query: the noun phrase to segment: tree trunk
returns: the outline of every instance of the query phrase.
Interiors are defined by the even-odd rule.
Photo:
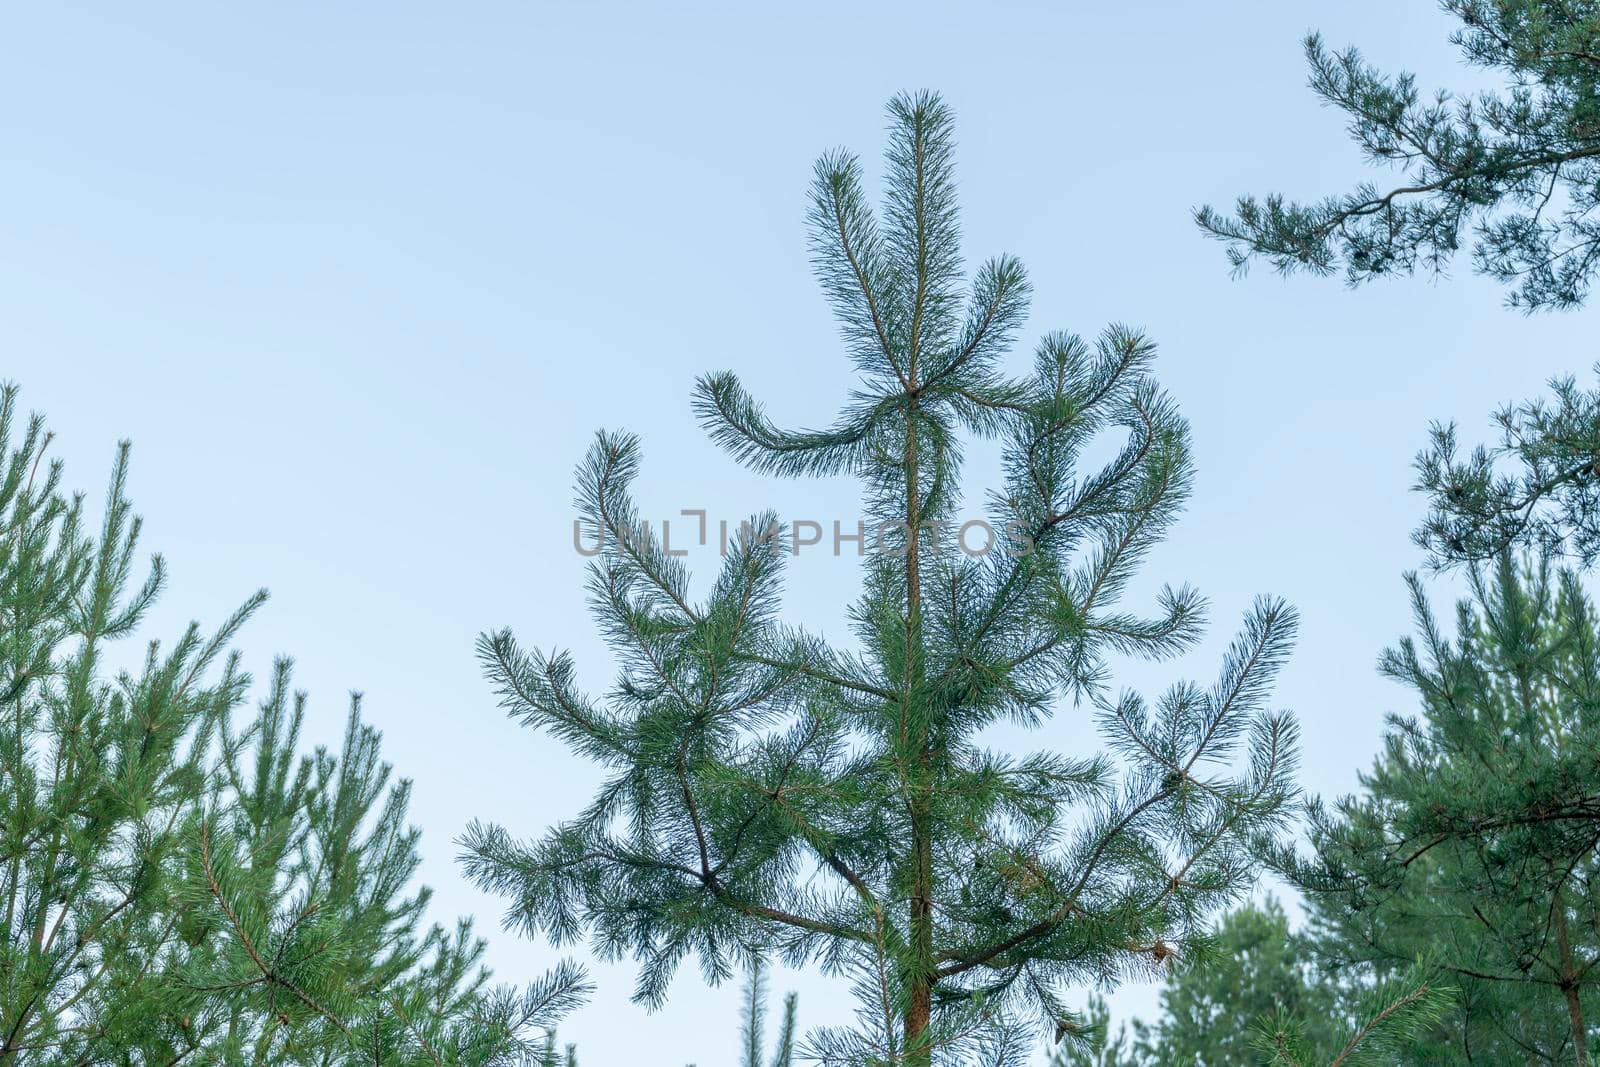
[[[933,980],[933,909],[931,761],[927,723],[913,705],[920,699],[921,641],[920,539],[921,511],[915,388],[917,371],[914,339],[909,375],[912,394],[908,399],[908,419],[905,456],[907,544],[906,559],[907,601],[906,630],[907,656],[902,724],[915,732],[909,740],[915,753],[910,803],[912,884],[909,903],[910,963],[904,1025],[907,1067],[928,1067],[932,1061],[931,1049],[917,1049],[930,1024]]]
[[[925,819],[919,819],[924,824],[915,834],[913,863],[916,882],[910,905],[913,963],[904,1025],[908,1064],[916,1067],[931,1064],[931,1050],[916,1050],[914,1046],[927,1030],[931,1015],[932,983],[932,966],[931,846]]]
[[[1587,1067],[1589,1061],[1585,1023],[1577,985],[1572,982],[1564,982],[1564,991],[1569,1017],[1571,1023],[1576,1055],[1576,1061],[1579,1067]]]
[[[1574,1043],[1575,1061],[1579,1067],[1586,1067],[1590,1064],[1586,1026],[1580,995],[1580,984],[1569,941],[1564,899],[1559,889],[1554,911],[1556,934],[1561,966],[1561,979],[1560,986],[1565,998]]]

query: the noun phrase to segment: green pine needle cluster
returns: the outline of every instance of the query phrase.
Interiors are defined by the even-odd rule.
[[[1491,563],[1505,553],[1522,550],[1570,557],[1586,567],[1600,557],[1600,389],[1581,389],[1570,376],[1551,381],[1551,397],[1505,406],[1493,415],[1499,438],[1492,446],[1481,445],[1462,455],[1453,423],[1433,426],[1430,445],[1417,458],[1418,488],[1429,496],[1430,510],[1414,538],[1436,569]]]

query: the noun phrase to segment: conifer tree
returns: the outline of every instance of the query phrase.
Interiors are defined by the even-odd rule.
[[[1195,966],[1173,969],[1161,994],[1161,1016],[1153,1026],[1139,1029],[1138,1045],[1150,1063],[1251,1064],[1261,1062],[1252,1038],[1261,1021],[1282,1016],[1301,1020],[1301,1040],[1316,1049],[1339,1049],[1345,1037],[1334,987],[1322,979],[1307,941],[1290,929],[1288,917],[1275,899],[1260,905],[1250,904],[1229,913],[1217,927],[1214,946]]]
[[[558,1049],[555,1033],[551,1031],[547,1036],[545,1044],[536,1062],[538,1067],[578,1067],[577,1047],[572,1044],[566,1045],[564,1049]]]
[[[1453,1009],[1414,1043],[1402,1062],[1507,1062],[1590,1063],[1600,999],[1600,900],[1596,896],[1600,828],[1600,642],[1593,608],[1573,572],[1555,572],[1545,557],[1521,567],[1505,554],[1491,566],[1470,570],[1471,599],[1459,605],[1454,641],[1441,630],[1414,575],[1411,580],[1418,633],[1383,656],[1383,671],[1414,689],[1421,701],[1420,718],[1392,718],[1385,748],[1359,794],[1314,812],[1315,861],[1285,865],[1308,895],[1323,932],[1318,945],[1323,958],[1382,981],[1428,953],[1460,991]]]
[[[1141,1020],[1133,1020],[1133,1034],[1127,1022],[1116,1027],[1112,1026],[1110,1007],[1103,995],[1096,993],[1090,995],[1086,1009],[1081,1014],[1080,1031],[1075,1040],[1060,1043],[1053,1049],[1048,1067],[1132,1067],[1143,1063],[1143,1049],[1135,1043],[1135,1033],[1144,1025]]]
[[[51,437],[35,415],[18,436],[17,389],[7,385],[0,397],[0,704],[0,1063],[73,1062],[107,1035],[135,1027],[147,1032],[179,1022],[149,974],[162,970],[172,951],[174,911],[167,906],[171,871],[182,852],[186,818],[205,785],[207,745],[219,717],[242,697],[247,680],[227,644],[264,595],[252,597],[210,637],[192,624],[168,650],[152,642],[140,669],[105,678],[112,643],[131,635],[165,583],[161,559],[155,556],[142,578],[136,570],[140,525],[124,495],[128,448],[118,450],[98,537],[86,523],[83,497],[62,494],[62,464],[46,456]]]
[[[237,733],[230,723],[251,684],[229,642],[266,594],[258,593],[209,637],[192,624],[169,649],[152,641],[133,670],[114,671],[118,641],[132,637],[165,582],[159,556],[142,575],[137,566],[140,524],[124,494],[129,448],[119,448],[98,534],[88,525],[82,496],[66,496],[42,417],[18,427],[16,388],[0,389],[0,1065],[256,1064],[483,1065],[512,1062],[531,1049],[529,1031],[546,1025],[584,993],[583,977],[568,965],[522,992],[490,988],[479,965],[483,949],[464,924],[451,934],[421,927],[427,892],[414,887],[417,835],[405,822],[407,786],[388,787],[375,732],[352,714],[342,753],[297,756],[303,698],[290,696],[288,664],[280,665],[259,716]]]
[[[1198,635],[1204,604],[1189,586],[1165,590],[1148,616],[1119,604],[1142,559],[1174,521],[1191,483],[1187,425],[1150,376],[1154,347],[1137,333],[1113,326],[1091,344],[1063,332],[1044,336],[1028,375],[1010,379],[1001,364],[1026,315],[1029,289],[1020,263],[1001,255],[963,282],[949,109],[926,92],[891,102],[884,215],[872,212],[858,160],[840,151],[818,161],[811,192],[812,263],[839,318],[857,391],[827,430],[782,431],[728,372],[700,379],[694,405],[713,438],[754,471],[783,476],[852,473],[865,488],[864,590],[850,614],[857,644],[837,649],[778,618],[783,559],[798,546],[770,513],[744,523],[708,596],[692,598],[685,564],[643,525],[627,491],[641,464],[635,437],[602,432],[578,472],[578,508],[596,555],[589,580],[594,614],[622,660],[621,680],[603,701],[580,692],[569,655],[526,650],[505,630],[483,636],[480,655],[507,711],[605,767],[609,777],[589,807],[533,843],[480,823],[467,834],[465,864],[480,884],[510,897],[513,924],[639,959],[638,999],[657,1007],[679,962],[694,955],[710,981],[728,977],[736,961],[770,952],[855,978],[861,1025],[810,1034],[806,1052],[824,1062],[857,1064],[1018,1063],[1037,1032],[1072,1033],[1062,989],[1158,967],[1187,948],[1211,914],[1253,879],[1247,844],[1278,831],[1290,800],[1293,722],[1262,707],[1296,625],[1292,611],[1276,599],[1257,602],[1212,688],[1179,683],[1154,704],[1113,688],[1107,656],[1171,657]],[[957,523],[963,435],[1002,438],[1007,476],[984,515],[1013,549],[968,556],[937,525]],[[982,730],[999,721],[1041,726],[1064,697],[1095,708],[1113,754],[1002,753],[984,746]],[[1078,470],[1087,444],[1117,434],[1121,451],[1101,469]]]
[[[740,1048],[739,1063],[743,1067],[793,1067],[797,1049],[797,994],[791,992],[785,996],[778,1034],[773,1044],[770,1060],[763,1060],[767,1003],[766,966],[757,958],[749,968],[743,989],[738,1034]],[[560,1067],[552,1034],[549,1039],[539,1067]],[[577,1047],[569,1044],[566,1048],[567,1067],[576,1067]],[[686,1067],[697,1067],[692,1061]]]
[[[1383,187],[1365,181],[1349,193],[1313,202],[1291,202],[1278,195],[1240,198],[1231,217],[1204,206],[1195,215],[1202,230],[1224,241],[1236,271],[1258,255],[1284,274],[1302,270],[1325,275],[1341,269],[1352,285],[1389,275],[1445,271],[1462,245],[1471,243],[1474,267],[1511,287],[1509,303],[1531,310],[1574,307],[1586,300],[1600,257],[1600,98],[1600,5],[1592,0],[1444,0],[1443,8],[1460,22],[1452,37],[1467,63],[1504,78],[1504,91],[1424,97],[1411,74],[1388,76],[1370,67],[1355,48],[1332,53],[1314,33],[1304,43],[1315,95],[1349,116],[1349,132],[1370,162],[1396,168],[1399,178]]]

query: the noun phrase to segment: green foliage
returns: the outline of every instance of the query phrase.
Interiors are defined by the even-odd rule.
[[[578,1067],[576,1045],[567,1044],[564,1049],[559,1051],[554,1031],[550,1031],[546,1037],[545,1043],[536,1060],[537,1067]]]
[[[779,1031],[770,1060],[763,1061],[764,1026],[767,1009],[767,990],[764,964],[758,960],[751,966],[746,982],[741,1017],[742,1027],[741,1034],[742,1040],[741,1067],[763,1067],[764,1063],[774,1067],[792,1067],[794,1061],[796,1032],[797,994],[791,993],[785,997]]]
[[[1070,1024],[1062,1026],[1049,1062],[1050,1067],[1132,1067],[1142,1061],[1125,1024],[1113,1031],[1109,1007],[1102,995],[1092,994],[1085,1012]],[[1136,1033],[1144,1029],[1143,1024],[1136,1020],[1133,1025]]]
[[[1248,904],[1226,915],[1206,949],[1171,970],[1161,996],[1161,1015],[1153,1025],[1138,1021],[1113,1032],[1104,1000],[1092,1000],[1088,1024],[1076,1041],[1061,1043],[1052,1067],[1236,1067],[1271,1063],[1309,1067],[1314,1065],[1392,1062],[1393,1046],[1427,1024],[1446,1002],[1425,967],[1379,985],[1342,984],[1322,972],[1307,940],[1291,930],[1283,909],[1270,898],[1264,905]]]
[[[1329,1020],[1292,1014],[1282,1009],[1257,1024],[1252,1042],[1260,1061],[1278,1067],[1387,1067],[1421,1055],[1419,1062],[1438,1063],[1432,1028],[1453,1003],[1452,990],[1438,985],[1432,965],[1421,959],[1403,971],[1384,975],[1372,984],[1359,984],[1341,989],[1343,1031],[1330,1031]],[[1246,1061],[1195,1059],[1184,1063],[1222,1063]]]
[[[1350,117],[1350,133],[1370,162],[1395,167],[1402,177],[1385,191],[1366,181],[1347,194],[1309,203],[1289,202],[1279,195],[1240,198],[1231,217],[1203,207],[1195,216],[1203,230],[1225,242],[1236,271],[1260,255],[1282,273],[1304,270],[1325,275],[1341,268],[1351,284],[1422,269],[1441,273],[1469,239],[1476,269],[1512,287],[1509,303],[1529,309],[1573,307],[1585,301],[1600,259],[1600,223],[1592,215],[1600,203],[1600,6],[1591,0],[1445,0],[1442,6],[1461,23],[1452,38],[1468,64],[1501,75],[1507,88],[1468,96],[1423,96],[1411,74],[1388,76],[1371,68],[1356,49],[1330,53],[1315,33],[1304,42],[1315,94]]]
[[[824,156],[813,175],[812,262],[842,326],[856,392],[826,431],[781,431],[728,372],[704,377],[695,406],[713,438],[753,470],[780,475],[855,474],[863,483],[868,528],[893,530],[892,550],[867,554],[863,593],[851,612],[856,646],[841,649],[779,622],[779,591],[789,539],[770,514],[752,517],[704,599],[690,597],[688,570],[644,527],[627,492],[641,461],[636,439],[601,433],[578,473],[577,500],[588,543],[604,545],[590,566],[591,607],[623,665],[616,688],[601,701],[579,691],[569,655],[526,650],[505,630],[482,637],[480,655],[508,713],[551,733],[609,774],[588,809],[529,844],[488,823],[470,829],[466,865],[480,885],[509,897],[514,925],[639,960],[638,999],[657,1007],[678,964],[693,955],[710,981],[730,977],[734,961],[773,952],[855,978],[860,1025],[810,1034],[806,1052],[827,1064],[1018,1063],[1037,1034],[1070,1020],[1059,993],[1074,985],[1115,980],[1187,952],[1209,915],[1252,883],[1251,841],[1278,833],[1292,797],[1293,722],[1264,708],[1270,679],[1287,655],[1296,616],[1275,599],[1256,604],[1212,688],[1180,683],[1154,703],[1112,689],[1107,656],[1169,657],[1193,644],[1204,606],[1191,588],[1165,589],[1149,617],[1118,605],[1145,554],[1174,522],[1191,480],[1187,425],[1150,376],[1154,346],[1119,326],[1092,343],[1056,332],[1040,341],[1031,374],[1012,380],[1000,365],[1027,312],[1027,279],[1015,259],[995,257],[962,281],[949,109],[927,93],[892,101],[884,215],[868,207],[859,162],[844,153]],[[1017,548],[971,559],[938,530],[957,519],[962,434],[1002,439],[1007,482],[988,502],[987,520]],[[1066,696],[1095,708],[1112,755],[1007,754],[983,747],[980,732],[1000,721],[1039,726]],[[1122,447],[1103,469],[1078,470],[1085,447],[1114,438]]]
[[[1320,980],[1308,945],[1290,929],[1287,917],[1278,902],[1270,899],[1263,905],[1242,907],[1224,917],[1208,950],[1172,973],[1161,997],[1162,1013],[1158,1024],[1139,1034],[1139,1046],[1154,1063],[1249,1064],[1260,1062],[1251,1039],[1256,1026],[1264,1019],[1283,1018],[1298,1020],[1301,1041],[1310,1048],[1333,1048],[1339,1035],[1339,1010],[1332,990]]]
[[[405,824],[408,790],[378,758],[378,735],[352,711],[342,752],[297,756],[304,697],[291,694],[288,664],[280,663],[260,715],[236,733],[231,720],[251,684],[229,642],[266,594],[253,597],[209,637],[191,624],[168,649],[152,641],[135,669],[112,674],[116,641],[131,637],[164,583],[160,558],[136,581],[139,522],[124,494],[129,449],[119,448],[99,534],[86,529],[82,498],[62,495],[60,464],[45,461],[50,438],[37,416],[18,435],[15,388],[0,393],[0,910],[0,1064],[270,1064],[479,1065],[514,1062],[531,1049],[527,1032],[548,1024],[584,994],[583,977],[567,965],[525,991],[489,988],[479,963],[484,949],[464,923],[452,933],[420,927],[428,892],[413,888],[418,833]]]
[[[241,699],[248,681],[226,645],[265,595],[255,595],[209,638],[192,624],[167,651],[152,642],[139,668],[106,680],[104,664],[113,643],[132,634],[165,582],[159,556],[141,580],[135,572],[140,525],[123,493],[129,449],[119,447],[98,535],[86,527],[82,497],[61,494],[62,464],[45,459],[51,438],[36,415],[17,437],[16,389],[8,386],[0,395],[0,672],[0,980],[0,1063],[73,1061],[112,1041],[124,1048],[144,1048],[176,1039],[182,1028],[155,979],[175,953],[169,876],[187,844],[185,820],[205,785],[207,745],[226,711]]]
[[[1430,447],[1418,457],[1419,488],[1429,495],[1429,513],[1415,537],[1437,569],[1489,561],[1518,548],[1569,555],[1585,566],[1600,556],[1600,390],[1580,390],[1570,377],[1552,381],[1553,401],[1537,400],[1502,409],[1493,416],[1500,432],[1498,443],[1460,455],[1454,425],[1434,426]]]
[[[485,946],[464,919],[451,931],[421,926],[428,890],[409,891],[418,864],[418,832],[405,823],[410,782],[390,783],[391,768],[379,760],[379,734],[360,720],[358,699],[353,701],[340,754],[319,748],[310,757],[297,757],[305,696],[291,692],[288,663],[279,662],[270,694],[253,724],[238,737],[221,723],[220,774],[194,823],[182,898],[193,947],[180,973],[183,986],[192,995],[196,1041],[217,1043],[230,1059],[261,1063],[323,1063],[331,1054],[366,1063],[426,1065],[512,1063],[534,1053],[529,1031],[550,1026],[587,991],[581,975],[568,964],[527,990],[490,989],[481,961]],[[232,992],[208,1014],[214,990]]]
[[[1600,642],[1593,608],[1573,572],[1557,572],[1540,556],[1520,567],[1506,554],[1491,567],[1470,570],[1471,598],[1458,606],[1455,640],[1443,634],[1415,577],[1410,578],[1418,632],[1384,655],[1383,671],[1419,694],[1421,718],[1392,718],[1383,752],[1357,795],[1343,799],[1331,810],[1313,809],[1314,862],[1285,864],[1309,897],[1321,934],[1318,950],[1333,964],[1388,982],[1418,956],[1428,954],[1460,990],[1454,1005],[1410,1051],[1405,1062],[1587,1062],[1599,992],[1595,987],[1600,951],[1600,902],[1595,893],[1600,794]]]

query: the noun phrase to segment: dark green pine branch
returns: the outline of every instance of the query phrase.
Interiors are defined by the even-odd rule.
[[[1240,198],[1231,216],[1203,206],[1194,215],[1202,230],[1224,242],[1236,272],[1260,256],[1280,272],[1343,273],[1351,285],[1390,275],[1446,271],[1459,250],[1470,245],[1475,268],[1510,287],[1509,303],[1528,309],[1570,308],[1585,301],[1600,261],[1600,225],[1593,217],[1600,195],[1600,6],[1588,0],[1446,0],[1442,6],[1460,22],[1452,38],[1468,63],[1503,77],[1505,90],[1458,97],[1444,92],[1425,99],[1411,74],[1388,76],[1371,68],[1355,49],[1331,53],[1314,33],[1304,43],[1314,94],[1348,116],[1350,133],[1370,162],[1397,170],[1399,177],[1384,185],[1363,182],[1349,193],[1310,202],[1289,201],[1280,195]]]

